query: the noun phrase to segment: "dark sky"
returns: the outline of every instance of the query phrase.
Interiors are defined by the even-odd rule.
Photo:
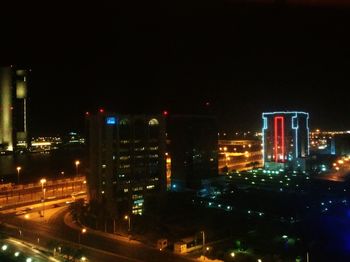
[[[311,127],[327,129],[350,129],[350,112],[349,95],[344,92],[350,85],[350,8],[338,6],[289,5],[279,1],[275,4],[238,3],[234,1],[137,1],[100,1],[93,3],[70,1],[75,3],[57,2],[46,6],[30,4],[6,7],[10,11],[1,16],[2,27],[1,48],[1,59],[3,64],[17,64],[32,68],[30,112],[34,134],[62,133],[69,130],[82,129],[85,111],[93,111],[100,107],[123,113],[156,113],[166,109],[173,113],[194,113],[203,111],[205,102],[210,100],[211,110],[218,114],[223,129],[256,129],[260,127],[261,111],[302,109],[311,113]]]

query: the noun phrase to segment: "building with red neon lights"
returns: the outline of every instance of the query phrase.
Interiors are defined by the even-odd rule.
[[[270,112],[262,114],[263,124],[262,134],[263,146],[263,156],[265,168],[274,169],[304,169],[302,159],[305,159],[309,154],[309,129],[308,124],[309,118],[309,114],[304,112],[290,111],[286,112]]]

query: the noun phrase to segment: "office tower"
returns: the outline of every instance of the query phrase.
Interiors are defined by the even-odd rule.
[[[276,169],[294,168],[300,164],[299,160],[308,156],[309,154],[309,129],[308,124],[309,118],[309,114],[304,112],[298,112],[294,111],[292,112],[271,112],[262,114],[263,124],[262,132],[263,148],[263,155],[265,168],[278,168]]]
[[[0,70],[0,143],[1,151],[11,151],[22,148],[27,148],[28,144],[27,115],[27,79],[28,71],[17,69],[12,66],[8,67],[1,67]]]
[[[13,96],[13,124],[15,133],[16,145],[18,149],[23,148],[28,148],[28,139],[27,121],[28,123],[27,114],[27,105],[28,93],[27,82],[28,72],[25,70],[16,70],[14,77],[15,89],[15,93]]]
[[[1,151],[13,151],[13,136],[12,115],[12,108],[13,110],[12,103],[12,67],[2,67],[0,70],[0,129],[0,139]]]
[[[169,115],[166,120],[167,126],[167,136],[168,146],[167,151],[171,160],[171,184],[172,190],[197,189],[201,187],[205,182],[218,176],[218,133],[217,120],[215,117],[206,115]]]
[[[142,214],[145,197],[149,194],[155,194],[159,192],[165,191],[165,125],[163,116],[158,115],[152,116],[140,115],[132,116],[104,113],[102,109],[97,115],[87,115],[87,124],[88,134],[87,138],[89,171],[87,175],[90,201],[94,201],[102,205],[111,217],[120,217],[126,214]]]

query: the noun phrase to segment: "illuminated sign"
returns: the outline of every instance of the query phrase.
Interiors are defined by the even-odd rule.
[[[109,125],[115,125],[117,122],[116,117],[107,117],[106,120],[106,124]]]

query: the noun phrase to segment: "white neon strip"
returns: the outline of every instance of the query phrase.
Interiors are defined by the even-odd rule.
[[[309,113],[307,113],[306,125],[307,131],[307,146],[308,156],[310,153],[309,138]]]
[[[267,119],[264,115],[263,113],[262,117],[263,121],[262,136],[262,144],[263,160],[263,167],[265,164],[265,131],[267,128]]]
[[[294,119],[296,119],[296,121],[298,120],[298,116],[296,112],[295,114],[296,115],[292,117],[292,129],[296,130],[295,131],[295,146],[296,144],[295,151],[295,158],[298,158],[298,154],[299,156],[298,151],[298,128],[299,130],[298,122],[297,122],[297,126],[294,126]]]
[[[266,115],[283,114],[304,114],[308,115],[308,113],[300,111],[278,111],[274,112],[267,112],[263,113],[263,116]]]

